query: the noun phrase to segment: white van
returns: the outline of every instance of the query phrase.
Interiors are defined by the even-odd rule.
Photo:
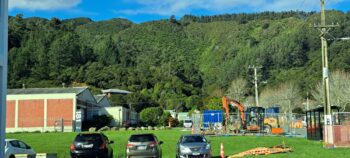
[[[186,119],[186,121],[185,119],[183,123],[184,127],[185,128],[191,128],[192,126],[192,120],[190,119]]]

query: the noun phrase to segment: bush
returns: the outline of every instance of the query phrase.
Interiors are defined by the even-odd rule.
[[[95,116],[94,115],[93,120],[85,121],[83,124],[83,129],[89,129],[91,127],[96,127],[96,129],[99,129],[105,126],[109,126],[111,122],[113,119],[113,117],[109,115],[103,115],[99,116]]]
[[[159,121],[163,113],[163,110],[159,107],[150,107],[152,108],[147,108],[142,110],[140,114],[140,120],[145,124],[149,126],[154,126],[159,124]]]
[[[168,126],[169,124],[170,118],[172,118],[170,113],[168,112],[164,112],[160,118],[159,121],[158,126]]]
[[[178,121],[178,123],[176,127],[183,127],[184,121]]]
[[[301,114],[305,114],[304,110],[302,108],[298,107],[296,109],[295,107],[292,111],[292,113]]]
[[[180,122],[179,123],[178,119],[171,117],[170,116],[169,120],[171,127],[178,127]]]

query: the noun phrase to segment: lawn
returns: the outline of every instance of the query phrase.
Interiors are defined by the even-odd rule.
[[[265,136],[224,136],[220,137],[207,137],[211,142],[214,157],[219,157],[220,147],[220,143],[224,143],[225,151],[225,155],[231,155],[256,147],[268,147],[281,144],[284,139],[287,145],[293,148],[293,153],[275,155],[259,156],[260,157],[264,157],[272,158],[276,157],[285,158],[285,157],[292,158],[319,158],[334,157],[341,158],[350,157],[350,149],[324,149],[322,146],[322,142],[314,141],[309,141],[303,138],[289,138]],[[77,133],[21,133],[19,134],[7,134],[6,138],[14,138],[22,140],[26,142],[34,148],[36,152],[58,153],[59,158],[69,158],[69,146]],[[125,148],[129,135],[135,133],[152,133],[156,134],[158,138],[165,142],[162,146],[164,158],[175,158],[175,149],[176,143],[180,135],[189,133],[177,129],[171,130],[147,131],[124,131],[108,132],[104,133],[112,140],[116,142],[113,144],[114,150],[114,156],[117,158],[125,158]]]

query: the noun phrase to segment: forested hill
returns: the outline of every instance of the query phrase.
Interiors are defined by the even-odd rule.
[[[23,83],[28,87],[59,87],[63,83],[69,86],[88,85],[97,89],[108,88],[120,88],[135,92],[131,95],[121,104],[128,103],[137,104],[136,110],[140,110],[146,106],[161,106],[167,109],[189,110],[194,106],[201,106],[213,96],[219,97],[224,94],[233,80],[242,77],[250,83],[252,71],[248,69],[248,65],[262,65],[260,81],[268,81],[260,89],[276,86],[281,83],[294,82],[302,89],[301,94],[313,88],[321,78],[321,58],[319,32],[315,29],[308,26],[319,22],[320,16],[316,13],[290,12],[277,13],[271,12],[257,14],[233,14],[199,17],[187,15],[178,20],[172,17],[168,19],[137,24],[125,19],[115,19],[95,22],[88,18],[81,18],[62,20],[55,18],[50,19],[36,18],[24,18],[20,15],[9,18],[9,88],[21,88]],[[330,62],[331,70],[340,69],[350,71],[350,42],[330,41]],[[327,14],[328,22],[338,22],[342,25],[330,33],[335,37],[350,36],[350,13],[344,13],[330,10]],[[252,84],[246,88],[252,89]],[[247,92],[247,96],[253,92]]]

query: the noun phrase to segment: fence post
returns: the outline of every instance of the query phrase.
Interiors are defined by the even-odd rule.
[[[64,120],[65,119],[61,118],[61,132],[64,132]]]

